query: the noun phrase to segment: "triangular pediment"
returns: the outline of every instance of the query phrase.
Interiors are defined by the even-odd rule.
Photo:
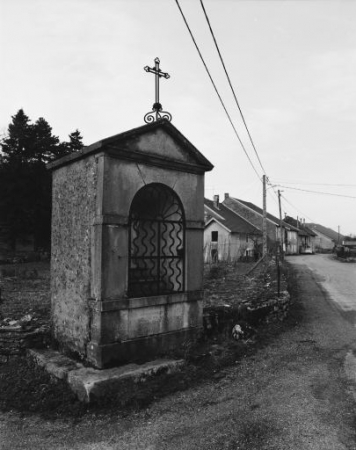
[[[84,148],[80,154],[73,154],[51,163],[49,168],[51,168],[71,162],[76,159],[82,158],[90,154],[104,152],[115,158],[135,161],[162,167],[174,168],[180,170],[202,173],[212,170],[213,166],[180,132],[179,130],[166,120],[161,120],[152,124],[145,125],[104,139]]]

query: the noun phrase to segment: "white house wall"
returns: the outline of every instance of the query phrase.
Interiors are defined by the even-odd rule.
[[[214,248],[214,244],[211,239],[213,230],[218,232],[218,240],[217,244],[218,256],[218,261],[233,261],[238,259],[242,256],[246,255],[246,251],[248,251],[248,255],[252,257],[254,246],[254,242],[250,239],[246,240],[246,234],[231,233],[231,232],[217,222],[213,222],[205,228],[204,235],[204,262],[209,262],[212,258],[212,249]]]
[[[313,229],[313,231],[316,235],[314,239],[315,245],[315,251],[331,250],[333,249],[335,245],[334,241],[327,237],[321,233],[320,234],[317,230]]]
[[[297,232],[290,230],[286,230],[286,254],[297,254],[299,253],[298,246],[298,237]]]

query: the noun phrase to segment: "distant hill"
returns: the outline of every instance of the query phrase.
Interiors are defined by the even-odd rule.
[[[331,229],[315,223],[306,223],[306,226],[314,230],[318,231],[331,239],[337,243],[338,239],[339,239],[340,244],[345,237],[345,236],[341,234],[339,236],[338,232]]]

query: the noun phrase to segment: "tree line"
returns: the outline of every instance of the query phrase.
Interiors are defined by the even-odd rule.
[[[0,141],[0,223],[6,230],[6,239],[11,249],[15,251],[19,242],[25,243],[31,237],[34,243],[34,250],[49,250],[51,229],[51,199],[52,193],[51,172],[46,169],[46,164],[58,158],[79,150],[83,147],[82,137],[78,129],[68,135],[68,141],[61,142],[57,136],[53,135],[51,126],[42,116],[33,124],[21,108],[12,118],[5,136]]]

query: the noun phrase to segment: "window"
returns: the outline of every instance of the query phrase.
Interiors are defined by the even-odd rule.
[[[213,262],[217,262],[218,260],[218,231],[212,231],[211,234],[211,257]]]
[[[214,242],[218,242],[218,231],[212,231],[211,234],[211,241]]]

